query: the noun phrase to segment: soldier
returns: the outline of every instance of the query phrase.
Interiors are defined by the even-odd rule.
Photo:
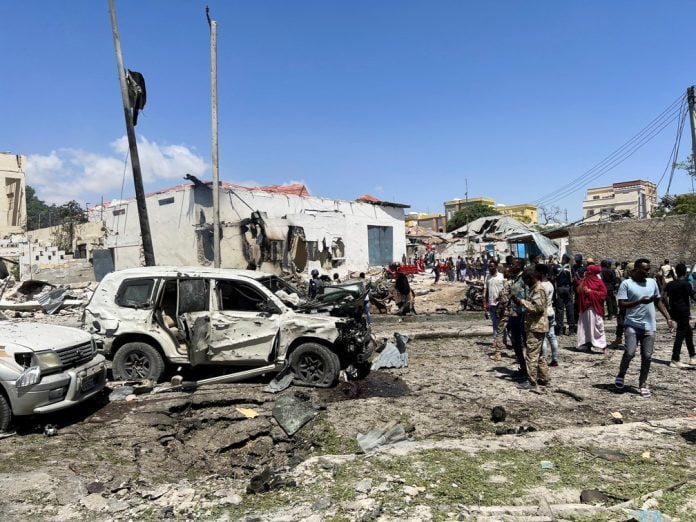
[[[515,296],[511,297],[512,301],[525,309],[525,330],[527,334],[526,366],[527,372],[527,381],[520,385],[520,389],[534,389],[538,384],[544,386],[550,384],[550,373],[545,359],[542,354],[542,347],[545,336],[549,329],[549,323],[547,313],[548,305],[546,295],[534,267],[529,267],[524,272],[522,276],[525,284],[529,289],[526,299]]]
[[[310,299],[314,299],[317,297],[319,290],[322,285],[322,282],[319,276],[319,272],[316,268],[311,271],[311,278],[309,282],[309,287],[308,294]]]
[[[501,348],[505,343],[507,335],[508,319],[510,311],[510,297],[512,281],[509,267],[504,270],[504,279],[502,288],[497,298],[497,305],[495,311],[497,318],[497,328],[494,334],[494,338],[493,345],[494,353],[490,356],[493,360],[497,361],[501,360]]]

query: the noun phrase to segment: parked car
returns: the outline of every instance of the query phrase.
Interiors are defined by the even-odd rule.
[[[363,316],[364,287],[350,283],[347,288],[328,287],[318,300],[308,301],[302,299],[296,289],[277,276],[257,271],[203,268],[159,267],[143,267],[109,273],[98,285],[83,315],[83,327],[95,336],[100,351],[112,360],[114,377],[127,380],[148,378],[158,380],[163,377],[166,365],[225,365],[233,367],[262,367],[273,365],[279,370],[289,363],[297,380],[308,385],[327,387],[335,383],[342,369],[352,378],[368,374],[371,348],[369,327]]]
[[[36,323],[11,323],[3,320],[0,324],[0,432],[6,431],[13,416],[18,416],[54,412],[83,402],[101,391],[106,384],[106,367],[104,357],[96,353],[96,346],[91,336],[80,329]]]

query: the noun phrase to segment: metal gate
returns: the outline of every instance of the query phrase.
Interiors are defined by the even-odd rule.
[[[386,226],[374,226],[368,225],[368,244],[369,266],[384,266],[393,262],[393,228]]]

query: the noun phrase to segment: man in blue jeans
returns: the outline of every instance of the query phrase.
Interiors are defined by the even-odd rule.
[[[651,390],[646,386],[654,347],[656,328],[656,320],[655,305],[665,318],[670,332],[674,329],[668,312],[660,297],[660,292],[656,281],[648,276],[650,269],[650,261],[643,258],[636,260],[631,278],[623,281],[620,286],[617,295],[619,308],[626,311],[624,320],[625,350],[620,365],[619,372],[615,380],[616,389],[623,389],[625,375],[640,343],[641,353],[641,366],[639,378],[639,390],[642,397],[647,398],[651,396]]]

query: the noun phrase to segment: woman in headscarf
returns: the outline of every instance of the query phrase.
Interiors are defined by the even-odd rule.
[[[415,295],[410,286],[407,276],[402,273],[398,273],[395,281],[396,299],[396,303],[399,308],[398,315],[405,315],[409,313],[416,314],[414,305],[415,301]]]
[[[577,290],[578,296],[578,302],[579,320],[577,330],[577,346],[591,352],[593,347],[600,348],[606,353],[607,343],[604,328],[604,304],[607,294],[607,289],[600,276],[601,268],[594,264],[588,264],[584,278],[579,281]]]

